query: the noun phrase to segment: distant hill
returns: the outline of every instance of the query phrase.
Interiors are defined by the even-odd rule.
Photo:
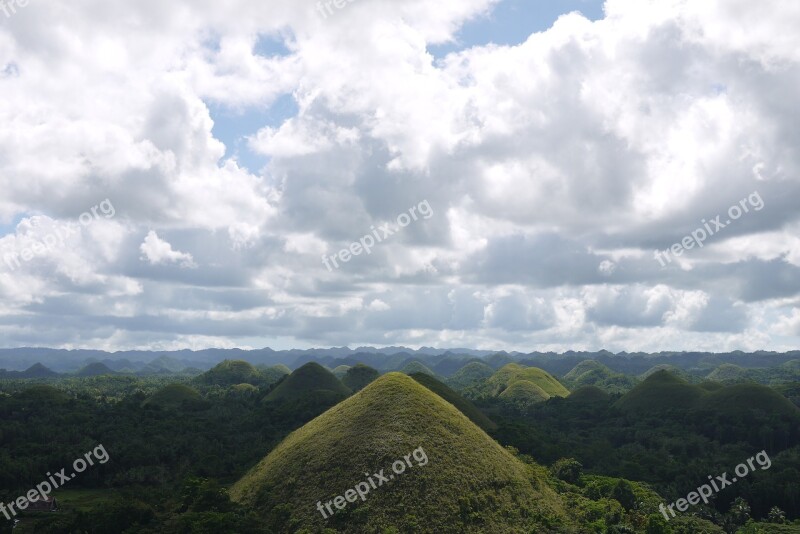
[[[246,383],[253,385],[258,385],[266,382],[265,376],[261,372],[248,362],[240,360],[225,360],[208,371],[194,378],[192,382],[196,384],[210,386],[229,386],[237,384]]]
[[[343,533],[388,532],[389,525],[395,527],[394,532],[485,532],[481,525],[490,525],[493,532],[548,532],[552,523],[569,523],[560,498],[550,487],[544,469],[523,464],[476,426],[452,405],[408,376],[393,372],[381,377],[363,390],[335,406],[290,435],[230,489],[231,498],[257,512],[270,532],[320,532],[327,527]],[[382,469],[391,480],[365,494],[365,501],[346,503],[347,509],[325,520],[314,503],[331,500]],[[391,466],[416,450],[419,455],[410,457],[402,475],[394,475]],[[461,496],[469,499],[456,506]]]
[[[111,375],[119,374],[108,367],[104,364],[99,362],[95,362],[88,365],[79,370],[76,374],[76,376],[83,377],[89,377]]]
[[[564,376],[564,381],[569,387],[574,389],[583,386],[596,386],[606,391],[615,393],[628,391],[634,387],[638,383],[637,379],[613,371],[609,368],[596,360],[585,360],[577,365]]]
[[[639,375],[639,380],[645,380],[653,374],[659,371],[666,371],[673,375],[678,377],[690,383],[697,382],[701,380],[688,372],[673,365],[667,364],[660,364],[652,367],[645,372]]]
[[[754,383],[732,385],[712,392],[700,400],[697,409],[739,418],[743,417],[747,412],[758,411],[771,414],[795,417],[800,417],[800,409],[778,392],[769,387]]]
[[[569,391],[551,375],[545,371],[541,369],[533,367],[524,367],[517,364],[514,363],[506,365],[497,371],[480,386],[478,388],[482,393],[491,396],[499,396],[507,388],[515,382],[520,381],[527,381],[532,383],[539,387],[550,397],[556,396],[565,397],[569,395]],[[528,387],[527,391],[531,391]]]
[[[474,423],[485,431],[495,430],[498,426],[492,421],[470,401],[462,396],[442,382],[431,376],[423,373],[414,373],[409,376],[419,383],[435,393],[454,406],[465,415]]]
[[[748,380],[748,370],[742,367],[735,365],[726,363],[721,365],[716,368],[706,376],[706,379],[719,382],[733,382],[737,381]]]
[[[693,407],[699,399],[709,393],[704,389],[693,385],[669,372],[663,369],[652,374],[632,390],[619,399],[614,406],[623,411],[642,412],[646,411],[657,412],[673,409],[687,410]]]
[[[548,400],[552,397],[535,383],[525,380],[519,380],[512,383],[500,393],[499,398],[503,401],[519,409],[525,409],[532,405]]]
[[[340,365],[335,368],[332,371],[335,376],[341,380],[342,379],[343,379],[348,370],[352,367],[348,365]]]
[[[435,373],[429,368],[418,360],[413,360],[404,365],[400,371],[403,373],[410,375],[416,373],[423,373],[431,376],[435,376]]]
[[[143,406],[155,406],[163,408],[197,408],[204,405],[204,401],[200,394],[192,388],[184,384],[169,384],[156,392],[142,403]]]
[[[447,381],[446,383],[457,390],[462,390],[474,386],[490,377],[494,373],[494,369],[487,364],[482,362],[470,362],[460,369],[451,377]]]
[[[379,377],[380,375],[378,371],[364,364],[356,364],[356,365],[348,369],[342,381],[344,385],[354,392],[359,391]]]
[[[266,399],[271,401],[296,399],[310,393],[323,391],[346,397],[352,392],[338,379],[331,372],[320,365],[312,362],[304,365],[290,374],[270,392]]]

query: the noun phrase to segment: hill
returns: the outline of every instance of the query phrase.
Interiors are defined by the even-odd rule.
[[[60,376],[60,374],[53,371],[48,368],[41,363],[37,363],[20,373],[19,378],[51,378]]]
[[[348,365],[340,365],[335,368],[332,371],[335,376],[341,380],[342,379],[343,379],[348,370],[352,367]]]
[[[448,385],[458,390],[463,390],[473,386],[487,379],[494,373],[494,369],[485,363],[481,362],[471,362],[466,365],[457,371],[452,377],[447,380]]]
[[[672,409],[679,409],[684,410],[692,408],[702,396],[709,394],[706,390],[698,386],[689,383],[665,370],[660,370],[652,374],[640,384],[617,401],[614,406],[620,410],[642,412],[647,411],[660,412]]]
[[[76,373],[76,376],[83,377],[89,377],[111,375],[119,374],[114,371],[104,364],[100,362],[95,362],[87,365],[81,369]]]
[[[408,376],[438,395],[454,406],[465,415],[474,423],[485,431],[495,430],[498,426],[493,422],[470,401],[462,396],[442,382],[424,373],[415,373]]]
[[[697,382],[700,380],[683,369],[669,364],[660,364],[652,367],[638,376],[639,380],[644,380],[659,371],[666,371],[673,375],[678,377],[690,383]]]
[[[204,405],[204,400],[198,392],[185,384],[169,384],[156,392],[143,402],[141,406],[155,406],[165,408],[198,407]]]
[[[421,362],[417,360],[412,360],[403,366],[400,372],[409,375],[416,373],[423,373],[431,376],[435,376],[435,373],[428,367]]]
[[[312,362],[304,365],[293,372],[275,387],[265,399],[271,401],[296,399],[313,392],[328,392],[345,397],[352,392],[328,370],[316,363]]]
[[[490,396],[498,396],[508,387],[515,382],[524,380],[532,383],[539,387],[548,395],[552,397],[554,396],[565,397],[569,395],[569,391],[551,375],[544,370],[534,367],[524,367],[518,364],[513,363],[506,365],[497,371],[490,377],[486,381],[483,385],[478,388],[481,392]]]
[[[208,371],[194,378],[192,382],[196,384],[210,386],[230,386],[243,383],[247,383],[253,385],[258,385],[266,382],[266,377],[250,363],[242,360],[224,360]]]
[[[583,386],[596,386],[609,392],[626,392],[633,388],[639,382],[635,378],[627,376],[623,374],[615,372],[603,364],[595,360],[584,360],[567,373],[564,377],[565,383],[574,389]]]
[[[230,489],[233,500],[252,508],[273,532],[320,531],[325,527],[346,533],[379,532],[488,532],[552,532],[550,525],[568,523],[560,499],[547,484],[544,469],[524,464],[495,442],[452,405],[411,378],[400,373],[388,373],[350,398],[338,404],[290,435]],[[343,504],[345,509],[325,520],[318,509],[328,502]],[[335,497],[341,495],[353,496],[349,489],[360,487],[366,496],[354,503]],[[368,473],[382,473],[393,478],[384,483]],[[391,468],[400,462],[406,473],[394,475]],[[365,481],[369,478],[377,484],[374,489]]]
[[[348,369],[342,381],[344,385],[354,392],[359,391],[379,377],[379,372],[371,367],[363,364],[356,364],[356,365]]]
[[[698,405],[699,409],[719,414],[723,414],[733,417],[743,417],[747,412],[760,411],[764,413],[794,417],[800,417],[800,410],[790,401],[772,388],[751,382],[750,384],[737,384],[722,388],[714,391],[702,399]]]
[[[736,365],[726,363],[721,365],[716,368],[706,376],[706,379],[719,382],[732,382],[748,380],[749,374],[749,370]]]
[[[535,383],[525,380],[521,380],[511,383],[498,397],[505,402],[519,409],[525,409],[532,405],[548,400],[551,396]]]

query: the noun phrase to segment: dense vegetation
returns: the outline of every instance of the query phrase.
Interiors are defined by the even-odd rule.
[[[55,494],[62,510],[57,514],[26,513],[13,533],[130,533],[293,532],[354,531],[398,532],[502,532],[504,528],[541,532],[651,533],[738,532],[798,532],[800,515],[800,411],[790,400],[800,397],[798,383],[782,381],[773,388],[719,372],[720,382],[704,382],[702,376],[659,364],[634,375],[622,375],[597,361],[567,368],[560,379],[546,370],[508,362],[503,353],[482,362],[446,357],[426,363],[427,373],[378,377],[380,371],[352,360],[339,370],[342,380],[316,362],[303,365],[289,375],[289,368],[229,360],[202,374],[165,361],[153,363],[154,374],[143,376],[119,371],[96,377],[97,365],[80,374],[56,375],[38,365],[28,370],[32,377],[0,379],[0,501],[8,503],[101,443],[112,460],[84,471]],[[365,478],[361,474],[387,467],[422,444],[431,464],[415,469],[322,523],[315,502],[341,494]],[[666,523],[657,506],[684,497],[713,474],[722,474],[764,449],[772,462],[714,496],[709,506],[698,506]],[[782,362],[774,369],[747,370],[765,382],[794,371],[793,362]],[[418,369],[421,362],[398,357],[393,365]],[[268,472],[257,468],[235,485],[259,461],[276,467]],[[10,532],[11,524],[0,515],[0,533]],[[261,492],[246,498],[244,487],[259,487]]]

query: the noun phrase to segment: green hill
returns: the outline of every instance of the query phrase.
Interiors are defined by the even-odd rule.
[[[530,406],[547,400],[552,397],[535,383],[525,380],[515,381],[503,391],[499,396],[503,401],[520,409],[525,409]]]
[[[117,374],[117,373],[104,364],[99,362],[95,362],[87,365],[81,369],[76,373],[76,376],[83,377],[89,377],[111,375]]]
[[[257,365],[256,368],[261,375],[263,381],[263,385],[270,385],[275,383],[285,376],[291,374],[291,370],[286,366],[282,364],[272,366],[262,365]]]
[[[401,368],[400,372],[409,375],[416,373],[423,373],[431,376],[435,376],[435,373],[429,368],[421,362],[417,360],[413,360]]]
[[[21,373],[20,376],[22,378],[49,378],[58,377],[59,373],[54,372],[42,364],[40,363],[36,363]]]
[[[363,364],[357,364],[349,369],[342,380],[345,386],[346,386],[354,392],[358,392],[380,376],[379,372],[371,367]]]
[[[689,383],[697,382],[700,380],[686,371],[674,365],[668,364],[660,364],[652,367],[637,377],[641,380],[644,380],[659,371],[666,371],[673,375],[678,377]]]
[[[493,422],[470,401],[462,396],[442,382],[424,373],[415,373],[408,376],[435,393],[454,406],[465,415],[474,423],[484,430],[488,431],[496,429],[497,425]]]
[[[693,385],[663,369],[652,374],[640,384],[617,401],[614,406],[624,411],[635,411],[639,412],[646,411],[659,412],[674,409],[688,409],[693,407],[702,396],[709,394],[706,390],[696,385]]]
[[[352,367],[351,366],[345,365],[340,365],[332,370],[333,374],[339,379],[343,379],[348,370]]]
[[[192,388],[184,384],[179,384],[170,384],[157,391],[142,403],[142,406],[156,406],[164,408],[198,407],[204,404],[204,400],[198,392]]]
[[[540,388],[551,397],[554,396],[565,397],[569,395],[569,391],[551,375],[544,370],[534,367],[524,367],[518,364],[512,363],[506,365],[494,373],[479,389],[485,394],[492,396],[498,396],[508,387],[515,382],[523,380],[531,382]]]
[[[295,370],[273,389],[265,399],[271,401],[296,399],[314,392],[328,392],[345,397],[352,392],[328,370],[314,362],[310,362]]]
[[[748,369],[732,364],[725,363],[720,365],[707,375],[705,379],[723,383],[728,382],[744,381],[749,379],[749,373]]]
[[[614,393],[620,393],[628,391],[634,387],[639,382],[636,378],[612,371],[610,368],[595,360],[583,360],[564,376],[564,381],[569,387],[574,389],[584,386],[596,386],[606,391]]]
[[[208,371],[193,379],[192,383],[209,386],[230,386],[243,383],[258,385],[264,383],[266,379],[264,375],[250,363],[242,360],[224,360]]]
[[[702,399],[697,408],[720,414],[724,414],[734,417],[742,417],[746,412],[759,411],[771,414],[800,417],[800,410],[790,401],[772,388],[754,383],[732,385],[713,392]]]
[[[321,532],[326,527],[344,533],[385,532],[554,532],[555,526],[569,524],[560,498],[547,484],[544,468],[525,465],[493,440],[452,405],[408,376],[394,372],[383,376],[352,397],[338,404],[290,435],[230,489],[233,500],[252,508],[264,521],[266,530],[274,532]],[[330,501],[334,511],[337,502],[345,508],[326,520],[316,506]],[[363,501],[355,495],[356,502],[335,499],[338,495],[353,497],[357,484],[365,492]],[[393,475],[392,468],[398,461],[406,465],[404,474]],[[393,479],[383,484],[372,475],[382,471]],[[374,489],[366,482],[369,477],[377,484]]]
[[[471,362],[460,369],[451,377],[447,381],[448,385],[457,390],[463,390],[473,386],[487,379],[494,373],[494,369],[488,365],[482,362]]]

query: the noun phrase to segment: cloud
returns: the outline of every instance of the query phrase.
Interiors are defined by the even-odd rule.
[[[142,259],[148,261],[150,265],[155,265],[173,263],[179,263],[182,268],[193,268],[197,267],[191,254],[173,250],[172,246],[166,241],[158,237],[156,231],[150,231],[139,248],[142,253]]]
[[[518,350],[600,348],[623,350],[788,348],[800,341],[796,321],[800,260],[800,152],[800,108],[794,95],[800,79],[800,8],[781,1],[606,0],[604,19],[593,22],[576,13],[564,15],[549,29],[510,46],[476,43],[436,59],[430,47],[454,42],[467,21],[490,16],[496,0],[358,1],[324,20],[314,12],[317,0],[139,3],[110,0],[102,4],[77,2],[51,7],[32,4],[0,28],[0,250],[26,248],[46,226],[68,222],[104,197],[113,200],[117,215],[73,236],[62,250],[40,254],[21,269],[0,271],[0,331],[7,345],[134,347],[343,344],[477,345]],[[436,216],[416,223],[340,269],[329,272],[320,261],[426,199]],[[667,266],[652,257],[755,191],[764,199],[764,210],[750,213]],[[223,113],[241,127],[241,134],[220,135]],[[271,108],[291,99],[292,113],[276,121]],[[258,156],[259,166],[245,165],[246,155]]]

